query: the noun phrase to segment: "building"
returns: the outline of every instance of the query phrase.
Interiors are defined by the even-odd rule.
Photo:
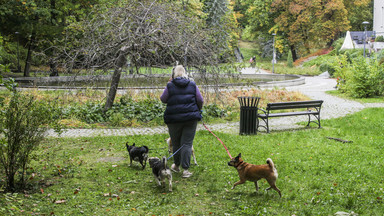
[[[356,48],[361,49],[365,47],[369,52],[373,51],[376,52],[384,49],[384,42],[375,42],[375,38],[379,36],[384,36],[384,0],[374,0],[373,21],[373,31],[366,31],[368,32],[360,31],[355,31],[347,32],[346,37],[342,46],[341,50],[348,49],[354,49]],[[366,42],[364,46],[364,41]]]
[[[373,19],[373,31],[376,32],[376,36],[384,36],[384,1],[382,0],[374,0],[374,4]]]

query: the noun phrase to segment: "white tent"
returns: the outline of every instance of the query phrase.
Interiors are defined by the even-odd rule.
[[[352,40],[351,35],[349,31],[347,31],[345,39],[343,44],[341,48],[339,49],[341,50],[350,49],[354,49],[354,42]]]

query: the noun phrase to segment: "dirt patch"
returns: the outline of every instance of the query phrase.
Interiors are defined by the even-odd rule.
[[[99,162],[118,162],[123,160],[127,160],[126,159],[125,157],[102,157],[104,158],[100,158],[96,161]]]

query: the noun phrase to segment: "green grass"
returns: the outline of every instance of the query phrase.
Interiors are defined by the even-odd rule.
[[[381,128],[384,123],[384,109],[373,108],[341,118],[322,121],[323,129],[308,129],[288,131],[273,131],[269,134],[262,133],[255,136],[243,136],[220,133],[216,133],[225,144],[233,156],[242,153],[244,161],[255,164],[263,164],[268,157],[272,158],[278,169],[279,177],[276,184],[282,190],[282,198],[274,191],[264,192],[268,185],[264,179],[259,182],[261,189],[257,194],[253,183],[248,182],[231,190],[233,183],[238,180],[237,170],[227,165],[229,158],[220,142],[207,131],[197,133],[194,144],[199,166],[192,166],[191,170],[194,174],[190,179],[183,179],[177,174],[173,175],[174,191],[170,193],[166,188],[160,188],[156,186],[150,169],[141,170],[137,162],[130,168],[124,142],[134,142],[138,145],[146,145],[151,148],[150,155],[160,157],[167,154],[165,139],[168,135],[141,135],[121,137],[104,137],[61,139],[47,139],[34,155],[34,160],[27,174],[31,177],[28,191],[13,196],[0,194],[0,214],[32,215],[30,214],[74,215],[226,215],[334,215],[337,211],[355,212],[361,215],[381,215],[384,210],[384,166],[384,135]],[[343,143],[325,138],[332,137],[353,141],[352,143]]]
[[[287,66],[287,62],[284,60],[279,61],[279,59],[275,65],[274,64],[274,69],[276,74],[287,74],[306,75],[315,76],[321,74],[322,72],[317,68],[319,67],[304,67],[300,66],[291,68]],[[272,71],[272,64],[270,59],[264,59],[260,61],[259,60],[258,65],[259,67],[265,70]]]
[[[253,56],[257,56],[256,57],[257,66],[265,70],[273,72],[272,71],[273,66],[272,68],[271,58],[260,58],[260,54],[256,47],[252,42],[248,42],[240,41],[240,49],[243,55],[245,64],[248,67],[250,67],[249,59]],[[279,74],[287,74],[306,75],[310,75],[312,76],[321,74],[321,71],[317,68],[319,67],[291,67],[293,68],[287,67],[287,61],[284,59],[278,59],[276,64],[274,66],[274,73]]]
[[[354,98],[345,94],[344,94],[337,90],[330,90],[332,91],[328,91],[325,93],[335,96],[340,97],[345,99],[357,101],[361,103],[383,103],[384,101],[384,96],[380,96],[368,98]]]

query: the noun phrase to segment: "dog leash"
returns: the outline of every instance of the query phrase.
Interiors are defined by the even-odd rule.
[[[154,150],[165,149],[167,147],[164,147],[160,148],[149,148],[149,150]]]
[[[229,152],[229,151],[223,142],[222,142],[220,138],[215,135],[205,124],[203,120],[202,122],[203,124],[206,129],[219,140],[224,147],[227,152],[228,156],[229,154],[230,159],[232,159],[232,157],[230,153]]]
[[[184,143],[182,146],[169,157],[166,159],[169,160],[171,158],[179,151],[186,145]]]

